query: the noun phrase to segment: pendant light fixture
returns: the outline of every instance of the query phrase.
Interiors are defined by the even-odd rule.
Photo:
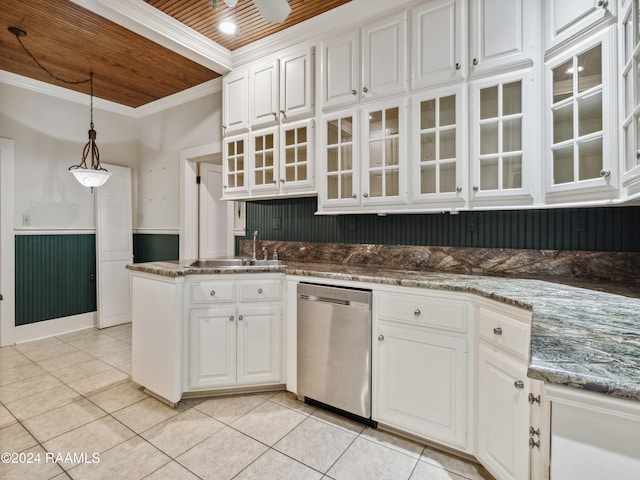
[[[102,186],[109,178],[111,173],[102,167],[99,160],[99,151],[95,142],[97,134],[94,128],[93,119],[93,72],[90,72],[90,78],[78,81],[68,81],[57,76],[52,73],[35,58],[22,42],[21,37],[26,36],[26,32],[16,27],[8,27],[8,31],[16,36],[17,41],[34,62],[51,77],[67,85],[76,85],[86,83],[90,83],[90,128],[88,132],[89,140],[83,149],[82,160],[81,164],[69,166],[69,170],[81,185],[92,188]],[[91,156],[91,164],[89,168],[86,162],[90,152]]]

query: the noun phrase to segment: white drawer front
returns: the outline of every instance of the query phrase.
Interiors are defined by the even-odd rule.
[[[530,340],[530,325],[513,319],[501,314],[481,307],[479,310],[479,334],[481,338],[496,346],[510,351],[521,358],[527,359],[529,354]]]
[[[277,280],[267,280],[263,281],[243,281],[239,283],[239,301],[262,301],[279,299],[282,297],[281,286],[281,282]]]
[[[204,281],[191,284],[191,302],[194,303],[231,302],[235,300],[234,291],[234,282],[210,281]]]
[[[377,299],[377,306],[378,318],[419,324],[444,330],[463,333],[467,331],[467,314],[468,308],[465,303],[452,300],[442,300],[422,297],[418,295],[404,295],[378,294]]]

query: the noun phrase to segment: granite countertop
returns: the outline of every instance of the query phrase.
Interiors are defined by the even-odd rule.
[[[289,262],[283,267],[262,267],[199,269],[186,266],[178,262],[154,262],[127,266],[132,270],[173,277],[197,274],[279,272],[294,275],[454,291],[471,293],[532,311],[531,349],[528,377],[555,384],[562,384],[599,392],[622,398],[640,401],[640,299],[598,290],[606,288],[599,284],[597,290],[534,279],[508,278],[463,274],[393,270],[370,266],[351,266],[339,264]]]

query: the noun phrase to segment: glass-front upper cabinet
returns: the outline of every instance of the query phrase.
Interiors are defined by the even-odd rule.
[[[245,197],[249,191],[248,185],[247,154],[246,149],[249,137],[245,134],[231,137],[226,137],[223,142],[223,168],[224,172],[223,195],[224,199]]]
[[[359,153],[358,144],[358,118],[355,111],[328,117],[323,121],[324,129],[322,133],[324,149],[324,157],[321,165],[322,177],[321,199],[321,208],[334,207],[355,206],[359,204],[359,170],[354,164],[354,159],[358,158]]]
[[[470,202],[474,205],[494,205],[506,207],[533,203],[533,199],[531,190],[533,162],[539,156],[539,112],[535,100],[539,89],[533,73],[530,71],[522,74],[497,77],[482,81],[473,82],[471,90],[472,133],[471,182]]]
[[[314,184],[314,164],[313,160],[314,156],[314,120],[306,120],[304,121],[292,123],[281,126],[280,184],[282,191],[287,193],[292,192],[299,192],[313,190]]]
[[[640,24],[640,0],[629,0],[623,5],[620,20],[619,36],[620,40],[620,53],[621,95],[622,101],[620,106],[621,110],[620,114],[622,133],[622,152],[620,165],[622,170],[622,186],[625,190],[622,195],[626,197],[640,193]]]
[[[616,171],[616,100],[612,94],[616,77],[613,70],[615,66],[613,51],[613,29],[609,29],[550,61],[547,66],[548,135],[548,151],[546,200],[552,203],[556,197],[563,200],[594,200],[611,197],[616,191],[615,175]],[[576,198],[571,198],[570,191],[582,191]]]
[[[414,203],[430,203],[433,208],[444,209],[463,207],[467,192],[467,160],[465,139],[466,137],[464,109],[466,102],[463,85],[453,88],[441,89],[416,96],[413,100],[413,149],[412,190]]]
[[[251,190],[252,194],[268,192],[276,193],[279,187],[278,182],[279,174],[278,153],[278,144],[279,136],[277,127],[274,127],[250,133],[251,148]]]
[[[385,205],[406,203],[406,153],[405,149],[406,121],[406,109],[405,99],[400,102],[396,101],[387,102],[366,108],[362,110],[362,121],[364,142],[362,156],[362,188],[361,199],[362,205]]]

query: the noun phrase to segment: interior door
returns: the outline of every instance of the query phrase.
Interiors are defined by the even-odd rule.
[[[229,255],[227,246],[229,234],[228,202],[220,200],[223,194],[222,166],[208,163],[202,161],[199,165],[199,173],[201,180],[199,191],[199,258],[211,258]]]
[[[131,321],[131,294],[130,275],[125,266],[133,261],[132,235],[131,169],[127,167],[103,164],[112,174],[107,183],[95,190],[96,244],[97,270],[97,328],[105,328]]]

